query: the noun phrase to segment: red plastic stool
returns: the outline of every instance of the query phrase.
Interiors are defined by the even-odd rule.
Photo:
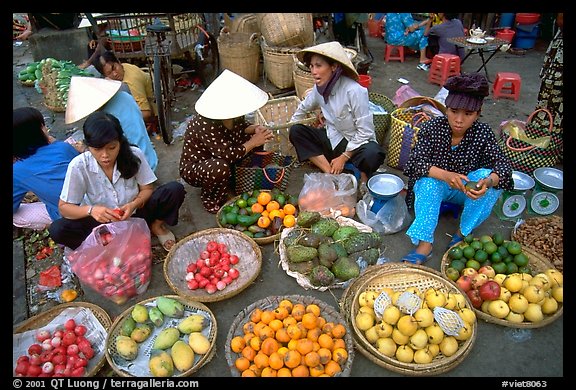
[[[519,74],[510,72],[498,72],[494,83],[493,90],[494,98],[512,98],[516,101],[518,101],[520,93],[521,85],[521,78]]]
[[[386,43],[385,52],[385,62],[388,62],[392,60],[398,60],[402,62],[404,62],[404,46],[398,46],[387,44]]]
[[[443,54],[438,54],[433,57],[428,76],[428,81],[431,83],[436,84],[443,86],[448,78],[451,76],[460,74],[460,57],[457,55],[442,53]]]

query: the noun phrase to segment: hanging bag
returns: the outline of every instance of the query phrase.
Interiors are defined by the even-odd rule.
[[[499,140],[499,145],[503,152],[511,161],[513,169],[531,175],[536,168],[545,167],[550,167],[556,165],[562,152],[562,132],[553,132],[553,117],[549,110],[544,108],[540,108],[531,113],[526,122],[515,120],[509,120],[501,123],[501,136]],[[540,112],[544,112],[548,119],[550,125],[546,128],[539,126],[534,118]]]
[[[281,191],[285,191],[294,163],[294,156],[285,156],[275,152],[253,152],[244,157],[239,163],[235,165],[233,178],[235,191],[237,195],[257,189],[259,190],[264,189],[271,190],[276,187]]]

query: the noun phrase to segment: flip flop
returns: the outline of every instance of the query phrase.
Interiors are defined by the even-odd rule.
[[[465,238],[459,235],[460,234],[455,233],[452,237],[447,249],[449,249],[455,245],[463,241],[464,239]]]
[[[161,235],[157,235],[157,237],[164,250],[168,251],[169,252],[172,247],[176,244],[176,239],[173,233],[169,230],[168,229],[168,233]]]
[[[417,253],[416,250],[413,250],[410,252],[401,259],[401,262],[407,262],[412,264],[419,265],[423,264],[429,260],[432,256],[432,251],[427,255]]]

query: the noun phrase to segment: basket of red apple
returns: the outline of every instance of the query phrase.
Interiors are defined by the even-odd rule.
[[[259,245],[252,239],[239,231],[225,228],[211,228],[194,233],[179,241],[169,252],[164,263],[164,275],[167,282],[174,292],[187,299],[200,302],[211,302],[223,300],[236,295],[249,286],[256,278],[260,272],[262,264],[262,255]]]
[[[386,263],[381,265],[370,266],[348,286],[340,299],[340,310],[352,329],[355,346],[366,357],[377,365],[404,375],[419,376],[437,375],[452,370],[466,358],[474,345],[477,335],[477,321],[470,300],[436,270],[424,266],[401,263]]]
[[[563,274],[546,259],[538,253],[514,240],[508,241],[499,232],[491,235],[474,236],[470,234],[461,242],[448,249],[442,258],[441,267],[442,274],[453,284],[468,296],[479,318],[492,323],[515,328],[536,328],[546,326],[560,317],[563,312]]]

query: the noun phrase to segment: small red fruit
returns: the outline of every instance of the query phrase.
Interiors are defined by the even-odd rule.
[[[239,262],[239,257],[236,255],[230,255],[230,264],[235,265]]]
[[[209,241],[207,244],[206,249],[208,252],[212,252],[217,250],[218,248],[218,243],[215,241]]]
[[[113,210],[119,217],[122,217],[124,214],[124,210],[117,208]]]

